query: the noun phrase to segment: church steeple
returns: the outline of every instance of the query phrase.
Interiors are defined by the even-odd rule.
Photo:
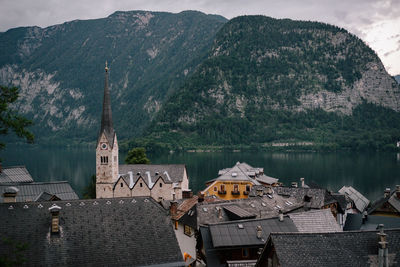
[[[118,178],[119,172],[119,162],[117,137],[113,127],[111,107],[110,91],[108,81],[109,70],[106,61],[105,72],[105,76],[104,93],[101,126],[98,138],[96,150],[96,198],[106,198],[113,197],[113,187]]]
[[[107,62],[106,60],[105,71],[105,84],[104,89],[103,106],[102,113],[101,128],[99,134],[98,141],[98,143],[103,132],[104,133],[111,147],[113,146],[115,133],[113,126],[112,117],[111,104],[109,87],[108,82],[108,69]]]

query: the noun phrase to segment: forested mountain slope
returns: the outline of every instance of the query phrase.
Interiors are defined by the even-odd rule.
[[[262,16],[244,16],[231,19],[218,33],[207,58],[184,84],[163,106],[142,139],[135,141],[148,146],[167,142],[172,149],[194,147],[203,145],[232,146],[243,144],[261,146],[271,142],[310,142],[324,145],[357,148],[376,148],[391,147],[400,136],[400,87],[386,71],[376,53],[357,37],[340,28],[322,23],[276,19]]]
[[[227,20],[220,16],[204,14],[200,12],[188,11],[177,14],[158,12],[132,11],[128,12],[116,12],[106,18],[90,20],[77,20],[45,28],[33,27],[16,28],[0,34],[0,84],[20,87],[20,98],[16,107],[22,114],[34,121],[35,125],[32,129],[38,142],[94,141],[100,126],[101,108],[104,84],[104,64],[107,59],[110,70],[110,81],[114,122],[119,138],[137,136],[160,108],[166,97],[173,92],[204,58],[209,50],[216,33]]]

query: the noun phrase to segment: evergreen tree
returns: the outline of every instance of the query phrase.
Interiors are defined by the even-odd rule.
[[[145,152],[145,148],[141,147],[136,147],[138,148],[134,148],[128,151],[127,157],[125,158],[125,162],[128,164],[149,164],[150,162],[150,161],[147,157]]]
[[[0,134],[4,135],[8,134],[8,130],[12,129],[18,137],[25,138],[28,143],[32,143],[34,139],[34,135],[25,128],[33,124],[31,121],[18,114],[15,110],[10,109],[9,105],[13,103],[17,100],[19,95],[18,88],[14,87],[9,88],[4,86],[0,86]],[[6,145],[2,142],[0,142],[0,149],[3,149]]]

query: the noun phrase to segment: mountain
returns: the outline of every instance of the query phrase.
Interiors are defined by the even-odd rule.
[[[399,83],[400,83],[400,75],[396,75],[395,77],[394,75],[395,80]]]
[[[194,11],[187,11],[176,14],[160,12],[130,11],[115,13],[106,18],[90,20],[77,20],[45,28],[33,27],[26,27],[11,29],[0,34],[0,84],[8,86],[16,86],[20,88],[20,98],[14,107],[25,116],[33,120],[35,125],[32,129],[38,142],[81,141],[95,141],[100,125],[101,109],[104,84],[104,68],[106,60],[110,69],[110,83],[114,123],[120,139],[139,135],[168,96],[176,90],[182,83],[206,57],[216,33],[227,20],[221,16],[209,15]]]
[[[167,142],[171,149],[197,147],[202,145],[221,146],[253,145],[260,147],[272,142],[310,142],[336,147],[363,148],[367,147],[379,149],[385,146],[393,147],[394,142],[400,138],[400,87],[386,71],[377,54],[361,40],[343,29],[323,23],[277,19],[261,16],[241,16],[233,19],[226,23],[217,34],[207,58],[163,106],[146,131],[144,137],[133,142],[140,143],[148,146]]]

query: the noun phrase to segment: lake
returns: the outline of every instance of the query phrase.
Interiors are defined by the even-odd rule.
[[[277,178],[287,186],[293,181],[299,182],[300,177],[304,177],[306,182],[312,181],[333,191],[337,191],[344,185],[350,185],[354,187],[372,201],[381,196],[385,188],[389,187],[393,190],[396,184],[400,184],[400,153],[332,152],[326,153],[304,152],[255,152],[251,153],[231,152],[215,152],[210,153],[180,153],[148,155],[153,164],[186,164],[192,190],[196,192],[205,188],[204,183],[216,177],[219,169],[231,167],[238,161],[247,163],[254,167],[263,167],[266,175]],[[83,188],[88,184],[91,175],[95,173],[95,150],[87,147],[83,148],[42,147],[35,145],[7,145],[6,149],[0,152],[0,156],[3,160],[3,166],[25,165],[35,181],[48,181],[67,180],[81,197]],[[120,160],[122,164],[125,153],[120,153]]]

